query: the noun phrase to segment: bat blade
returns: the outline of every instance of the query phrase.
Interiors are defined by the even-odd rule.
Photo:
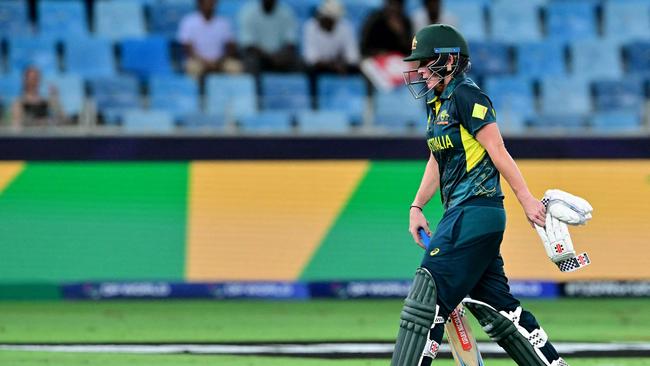
[[[447,339],[449,343],[456,365],[463,366],[485,366],[471,329],[465,316],[463,306],[460,305],[450,314],[449,319],[445,324],[445,330],[447,334]]]

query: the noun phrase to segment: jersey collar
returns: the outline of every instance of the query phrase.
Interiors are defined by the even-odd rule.
[[[440,97],[440,99],[449,99],[460,82],[464,80],[466,78],[465,73],[460,73],[454,77],[446,87]]]

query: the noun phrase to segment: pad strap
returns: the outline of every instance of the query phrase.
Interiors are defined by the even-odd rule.
[[[545,345],[548,340],[547,336],[543,329],[539,328],[529,332],[519,325],[522,310],[519,306],[515,311],[511,312],[498,311],[488,304],[472,299],[466,299],[462,302],[468,310],[475,316],[487,334],[505,350],[518,365],[527,366],[550,366],[551,364],[539,349]]]

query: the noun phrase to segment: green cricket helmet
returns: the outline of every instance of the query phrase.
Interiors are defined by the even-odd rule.
[[[411,62],[415,61],[419,62],[419,67],[427,67],[431,72],[431,76],[425,80],[417,68],[410,70],[404,72],[404,79],[406,84],[413,95],[417,99],[422,98],[435,88],[435,85],[431,87],[427,87],[427,82],[434,77],[438,78],[436,85],[442,81],[446,76],[453,75],[466,68],[467,63],[461,64],[460,59],[469,60],[470,55],[468,46],[466,41],[457,29],[452,26],[444,24],[433,24],[420,29],[413,39],[411,55],[403,59],[404,61]],[[453,64],[448,67],[447,64],[450,56],[455,56]]]

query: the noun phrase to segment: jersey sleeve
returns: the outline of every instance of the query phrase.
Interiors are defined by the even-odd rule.
[[[479,130],[486,125],[496,122],[496,112],[489,97],[478,88],[466,86],[459,88],[456,93],[456,101],[458,108],[460,120],[461,124],[469,131],[472,136],[476,136]]]

